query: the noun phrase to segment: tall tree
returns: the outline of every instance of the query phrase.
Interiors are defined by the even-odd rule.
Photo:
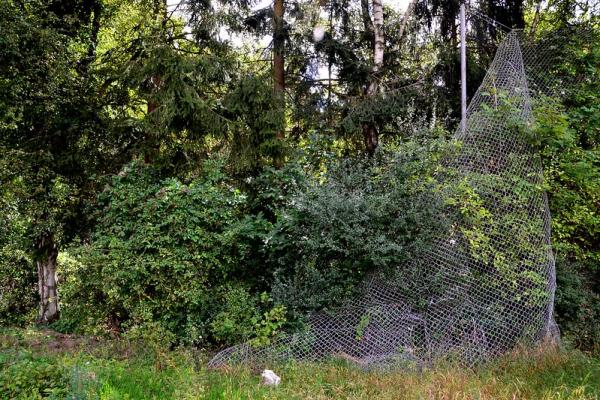
[[[372,37],[373,63],[370,78],[365,93],[367,97],[371,97],[378,93],[380,74],[383,64],[385,43],[384,32],[384,24],[383,5],[382,0],[372,0],[372,8],[373,18],[372,23],[369,15],[362,15],[365,20],[365,28],[369,30],[372,29]],[[374,121],[368,121],[363,123],[362,127],[365,146],[366,151],[369,155],[373,155],[378,145],[378,132]],[[363,14],[368,12],[363,5]]]
[[[49,323],[59,318],[57,282],[56,278],[57,258],[61,246],[77,235],[84,235],[87,228],[85,208],[86,202],[94,196],[98,183],[93,177],[113,172],[118,160],[128,152],[120,145],[127,143],[125,136],[117,139],[109,133],[104,98],[98,95],[99,78],[92,67],[95,59],[103,7],[100,1],[33,1],[25,3],[4,0],[0,9],[0,96],[0,144],[3,162],[14,166],[0,181],[2,191],[19,187],[17,203],[22,215],[27,215],[27,251],[37,270],[40,301],[38,322]]]
[[[285,62],[284,55],[285,43],[284,14],[284,0],[275,0],[273,8],[273,71],[274,89],[281,97],[285,88]]]
[[[282,114],[285,114],[285,45],[286,35],[284,21],[284,0],[274,0],[273,11],[273,76],[275,101]],[[278,139],[283,139],[285,135],[285,123],[277,133]],[[277,157],[276,161],[276,165],[281,166],[283,162],[282,157]],[[285,118],[281,118],[281,121],[285,121]]]

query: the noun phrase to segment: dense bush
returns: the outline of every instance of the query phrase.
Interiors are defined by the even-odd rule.
[[[58,366],[55,360],[45,358],[35,357],[29,352],[23,352],[10,361],[6,357],[0,356],[0,397],[7,399],[32,399],[47,398],[54,399],[65,398],[68,394],[67,389],[69,381],[68,373],[62,365]]]
[[[0,217],[0,223],[6,230],[7,236],[0,238],[0,325],[8,325],[15,324],[20,325],[33,319],[37,308],[37,277],[35,269],[28,255],[17,240],[22,236],[15,221],[5,214],[4,218]]]
[[[314,152],[329,152],[322,147],[307,148],[303,155],[281,169],[267,169],[259,176],[246,180],[244,193],[235,188],[224,174],[219,163],[212,161],[205,163],[200,177],[186,183],[174,178],[163,179],[151,166],[133,163],[112,179],[98,198],[97,224],[90,239],[60,255],[62,320],[55,326],[63,330],[100,332],[109,330],[130,331],[134,336],[146,329],[170,342],[230,344],[253,338],[254,343],[264,343],[280,329],[288,319],[297,320],[308,312],[333,305],[353,292],[368,273],[376,269],[397,270],[426,249],[432,235],[444,227],[441,209],[444,205],[435,192],[439,187],[431,177],[448,145],[443,139],[413,140],[383,151],[374,159],[314,157]]]
[[[578,129],[587,129],[576,119],[577,109],[565,110],[564,105],[548,102],[539,111],[537,132],[540,136],[545,168],[552,219],[553,246],[557,255],[557,291],[556,302],[557,320],[565,335],[577,345],[586,348],[591,348],[600,344],[600,251],[598,240],[600,233],[600,151],[597,144],[600,138],[591,136],[597,128],[578,133]],[[581,143],[588,140],[589,144]]]
[[[175,335],[178,340],[190,343],[201,343],[208,339],[221,343],[247,339],[258,331],[269,302],[258,299],[257,284],[268,271],[246,271],[246,259],[252,255],[255,241],[266,234],[271,225],[259,214],[254,216],[245,214],[247,196],[228,184],[217,163],[206,162],[202,176],[186,184],[174,178],[162,179],[152,167],[134,163],[115,176],[99,197],[98,223],[89,243],[75,248],[62,257],[62,277],[63,329],[109,329],[126,330],[150,324]],[[240,331],[227,327],[232,324],[239,326]]]
[[[268,240],[268,247],[272,261],[276,268],[273,297],[284,304],[297,316],[309,311],[335,305],[352,293],[365,276],[376,269],[390,272],[399,269],[426,249],[432,236],[444,227],[441,197],[435,195],[436,183],[431,177],[445,148],[445,141],[432,139],[424,144],[414,140],[387,151],[381,151],[376,159],[351,158],[334,160],[326,164],[323,172],[313,174],[290,199],[289,206],[282,210],[276,226]]]
[[[30,243],[27,239],[27,231],[29,224],[29,219],[20,212],[19,201],[19,192],[23,185],[22,178],[16,178],[10,173],[12,166],[7,157],[0,160],[0,229],[0,325],[21,324],[33,318],[37,304],[37,277],[29,249]]]
[[[600,346],[600,240],[600,140],[600,71],[597,67],[600,62],[600,40],[596,40],[592,46],[576,43],[568,49],[562,70],[567,79],[573,83],[563,88],[565,95],[561,101],[544,100],[537,105],[536,118],[537,122],[536,131],[544,163],[545,175],[548,182],[549,205],[551,210],[553,247],[557,255],[557,276],[556,317],[565,338],[581,348],[589,349]]]

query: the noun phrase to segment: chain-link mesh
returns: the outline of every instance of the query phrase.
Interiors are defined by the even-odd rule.
[[[559,334],[553,319],[555,284],[555,265],[550,243],[550,215],[546,196],[542,189],[543,179],[540,159],[528,139],[529,126],[532,122],[532,97],[538,90],[552,88],[550,77],[554,63],[552,42],[541,44],[525,40],[522,32],[512,31],[501,43],[484,79],[469,106],[465,132],[458,130],[454,137],[461,143],[459,151],[444,163],[444,185],[453,189],[447,203],[460,210],[462,223],[452,226],[445,237],[439,238],[424,259],[399,267],[394,277],[373,273],[363,285],[360,295],[334,311],[311,314],[306,331],[278,339],[270,345],[261,347],[243,344],[221,351],[209,363],[210,368],[240,362],[252,364],[293,359],[308,360],[336,357],[352,361],[362,366],[415,365],[428,364],[440,357],[452,356],[468,365],[490,358],[522,344],[527,345]]]

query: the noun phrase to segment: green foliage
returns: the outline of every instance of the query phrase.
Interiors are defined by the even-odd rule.
[[[586,146],[580,142],[586,139],[584,135],[594,133],[594,129],[577,132],[577,127],[586,128],[578,124],[576,117],[571,117],[570,112],[565,113],[559,105],[550,103],[539,108],[538,127],[537,131],[542,139],[542,144],[546,177],[550,188],[549,199],[552,215],[553,246],[558,254],[557,261],[558,285],[556,303],[557,319],[568,338],[584,348],[591,348],[598,345],[600,338],[600,293],[598,289],[600,282],[600,250],[597,239],[600,234],[600,150],[595,138],[592,146]]]
[[[228,118],[234,122],[230,127],[232,138],[230,160],[234,174],[244,176],[250,174],[256,175],[264,166],[282,163],[284,152],[284,143],[281,137],[284,127],[284,112],[280,107],[271,87],[265,83],[266,79],[265,75],[248,75],[239,80],[225,99],[224,105]]]
[[[99,197],[98,223],[90,242],[69,251],[72,258],[62,264],[63,288],[62,292],[64,324],[73,323],[81,329],[131,329],[151,323],[158,323],[162,329],[175,335],[178,341],[201,343],[209,339],[227,343],[251,336],[255,325],[260,324],[259,312],[264,309],[264,302],[257,302],[257,297],[236,285],[260,281],[261,275],[253,270],[253,277],[244,282],[242,277],[247,276],[245,260],[252,252],[256,236],[264,236],[270,226],[260,215],[254,216],[244,214],[247,196],[228,184],[218,163],[206,161],[202,176],[186,184],[174,178],[161,179],[152,167],[135,163],[128,166],[117,176],[113,177]]]
[[[232,78],[232,59],[226,55],[203,53],[191,44],[184,41],[178,42],[177,47],[162,36],[160,23],[153,19],[141,21],[139,29],[134,32],[135,37],[127,47],[117,47],[106,52],[103,62],[98,65],[98,70],[115,83],[107,88],[107,97],[128,99],[125,107],[115,109],[115,125],[130,135],[132,130],[137,131],[144,137],[136,142],[148,161],[175,172],[186,172],[193,168],[211,146],[211,139],[222,143],[227,134],[230,122],[223,113],[222,105],[228,83]]]
[[[560,325],[565,342],[572,344],[583,349],[597,350],[600,342],[600,296],[593,284],[593,275],[591,276],[590,271],[595,271],[598,267],[586,262],[569,260],[566,256],[562,255],[557,258],[557,277],[556,314],[557,321]]]
[[[68,385],[69,381],[68,376],[64,368],[56,363],[56,359],[35,356],[29,352],[20,352],[15,355],[10,352],[4,354],[0,353],[0,397],[10,399],[14,398],[25,399],[52,398],[56,399],[63,398],[68,394]]]
[[[464,246],[464,255],[469,255],[476,268],[464,273],[485,290],[468,292],[469,299],[487,310],[482,315],[487,316],[482,320],[483,328],[491,332],[501,329],[512,329],[516,331],[529,328],[512,324],[524,312],[537,310],[551,299],[547,287],[547,279],[546,262],[551,262],[548,253],[549,247],[543,243],[544,228],[542,216],[532,217],[528,210],[531,206],[531,201],[541,198],[542,192],[531,187],[530,183],[509,171],[507,174],[470,174],[459,182],[453,182],[450,195],[447,200],[448,204],[459,209],[461,215],[456,226],[461,228],[451,230],[451,242],[455,246]],[[509,246],[503,239],[507,237],[512,239]],[[534,335],[538,332],[525,332],[529,335]],[[527,254],[528,258],[524,259],[523,254]],[[520,337],[521,333],[513,336]],[[503,345],[512,346],[513,343]]]
[[[9,157],[6,151],[0,161],[0,186],[3,190],[0,194],[0,325],[7,324],[21,324],[25,322],[31,317],[31,313],[35,308],[37,290],[36,289],[37,277],[31,258],[31,252],[27,251],[31,245],[30,234],[31,220],[24,211],[23,203],[23,192],[29,188],[28,183],[20,177],[13,176],[11,170],[15,165]]]
[[[75,52],[68,47],[69,39],[66,33],[52,30],[47,26],[56,21],[56,16],[40,4],[31,3],[22,11],[12,2],[5,2],[0,13],[0,66],[0,140],[2,169],[0,182],[3,190],[10,192],[19,200],[14,203],[27,219],[28,239],[35,241],[42,237],[53,236],[57,244],[62,240],[64,222],[74,215],[72,197],[76,189],[72,182],[81,170],[78,141],[80,135],[91,134],[95,124],[81,120],[82,114],[87,112],[89,106],[75,93],[83,93],[86,89],[83,81],[68,66],[76,57]],[[33,245],[26,250],[33,250]]]
[[[37,275],[35,270],[28,255],[23,251],[18,243],[0,241],[0,325],[22,325],[31,320],[35,313],[37,302]],[[12,239],[20,237],[21,232],[11,232]]]
[[[114,115],[113,127],[128,136],[137,131],[142,137],[137,139],[138,150],[144,154],[146,160],[174,175],[184,175],[191,171],[211,153],[219,152],[229,155],[229,170],[239,177],[258,174],[263,166],[281,162],[285,143],[279,136],[283,130],[284,113],[275,98],[267,74],[247,68],[240,68],[240,56],[227,47],[211,41],[191,41],[185,36],[183,20],[172,18],[168,26],[143,3],[134,11],[126,11],[133,20],[127,33],[129,41],[121,44],[122,38],[112,38],[114,42],[95,66],[97,74],[106,75],[111,85],[102,87],[109,99],[127,99],[123,107],[110,107]]]
[[[358,342],[359,341],[363,338],[365,331],[369,324],[371,319],[371,315],[368,313],[364,313],[356,327],[356,334],[355,338]]]
[[[224,297],[225,304],[221,312],[218,313],[211,322],[211,331],[216,340],[220,342],[228,343],[242,342],[249,339],[253,332],[258,322],[259,314],[255,304],[256,300],[248,292],[241,288],[235,288],[227,291]]]
[[[326,164],[326,172],[314,175],[290,198],[289,206],[283,209],[275,229],[267,241],[271,258],[278,268],[273,289],[274,298],[287,306],[293,312],[303,313],[337,304],[354,291],[366,275],[378,269],[390,273],[420,255],[426,249],[434,234],[444,228],[444,218],[440,218],[442,203],[434,193],[436,182],[430,177],[447,145],[442,141],[433,141],[422,144],[414,141],[401,144],[389,152],[382,152],[377,159],[343,159]]]
[[[281,329],[287,322],[287,311],[285,306],[281,305],[277,305],[263,313],[263,317],[255,327],[256,333],[254,338],[250,342],[251,345],[258,346],[264,346],[269,344],[272,338],[279,334]]]
[[[10,274],[2,282],[12,281],[12,294],[23,294],[23,308],[28,309],[35,298],[32,292],[31,276],[37,261],[45,261],[61,246],[86,229],[84,208],[96,189],[94,176],[113,170],[112,162],[127,154],[108,132],[102,99],[97,94],[97,79],[90,78],[90,63],[93,58],[96,38],[88,29],[93,14],[91,10],[99,2],[54,2],[32,1],[24,3],[5,0],[0,9],[0,192],[11,199],[12,214],[19,219],[10,239],[10,246],[1,245],[6,256],[2,261],[2,271]],[[13,314],[10,318],[24,318]]]
[[[4,398],[37,399],[45,395],[51,399],[129,399],[134,400],[157,399],[302,399],[306,398],[331,399],[421,399],[430,397],[439,398],[476,398],[484,400],[512,399],[549,400],[593,400],[600,394],[597,383],[600,379],[600,359],[575,351],[550,348],[507,355],[495,362],[472,369],[451,365],[437,365],[418,371],[398,370],[383,374],[379,370],[367,371],[355,367],[342,360],[331,360],[318,363],[302,362],[270,365],[282,379],[281,385],[274,389],[260,384],[260,376],[249,369],[240,368],[212,371],[206,369],[204,354],[183,349],[165,352],[169,362],[159,368],[152,357],[131,347],[118,350],[123,341],[97,342],[78,353],[57,349],[51,352],[35,347],[39,339],[39,332],[0,332],[0,343],[11,341],[17,343],[0,349],[0,396]]]
[[[39,301],[36,273],[39,276],[42,265],[58,246],[64,245],[70,241],[76,228],[82,221],[82,197],[76,184],[71,184],[72,180],[64,177],[44,165],[44,153],[38,157],[41,165],[31,164],[31,155],[17,151],[7,151],[0,163],[9,162],[11,168],[7,170],[7,174],[3,174],[1,183],[4,189],[17,200],[15,210],[20,220],[15,222],[10,239],[10,245],[4,248],[6,257],[1,261],[7,273],[6,279],[12,282],[12,296],[22,295],[20,299],[14,299],[16,303],[20,303],[19,309],[27,309],[28,313],[10,312],[6,318],[20,318],[22,322],[35,320],[35,316],[32,312],[34,302]]]
[[[262,316],[259,310],[267,308],[271,300],[266,293],[262,293],[258,299],[252,296],[245,290],[241,288],[234,288],[226,291],[222,311],[217,314],[211,323],[211,331],[214,337],[218,342],[231,345],[252,339],[250,343],[254,345],[265,345],[269,343],[270,338],[276,334],[285,322],[285,308],[281,304],[265,311]]]
[[[549,98],[541,99],[534,107],[536,122],[534,139],[542,155],[552,218],[553,247],[556,253],[557,275],[556,317],[564,336],[567,340],[584,349],[597,348],[600,341],[600,248],[598,240],[600,232],[600,72],[597,67],[600,60],[600,49],[597,30],[591,32],[589,28],[580,34],[575,34],[572,41],[561,50],[560,70],[566,84],[561,87],[564,97],[560,100]],[[596,40],[584,41],[585,35],[591,35]]]

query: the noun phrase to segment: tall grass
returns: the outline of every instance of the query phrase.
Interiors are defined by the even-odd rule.
[[[39,397],[78,399],[347,399],[549,399],[598,399],[600,395],[600,359],[574,350],[562,350],[553,347],[515,351],[487,365],[468,370],[455,365],[441,365],[419,371],[365,371],[340,360],[321,363],[291,363],[271,366],[282,378],[282,385],[273,388],[261,386],[259,371],[246,368],[234,368],[218,371],[210,371],[205,368],[207,357],[203,353],[185,349],[159,352],[147,351],[150,347],[122,341],[93,342],[82,340],[79,346],[63,349],[57,348],[55,338],[42,331],[0,331],[0,399],[34,399]]]

